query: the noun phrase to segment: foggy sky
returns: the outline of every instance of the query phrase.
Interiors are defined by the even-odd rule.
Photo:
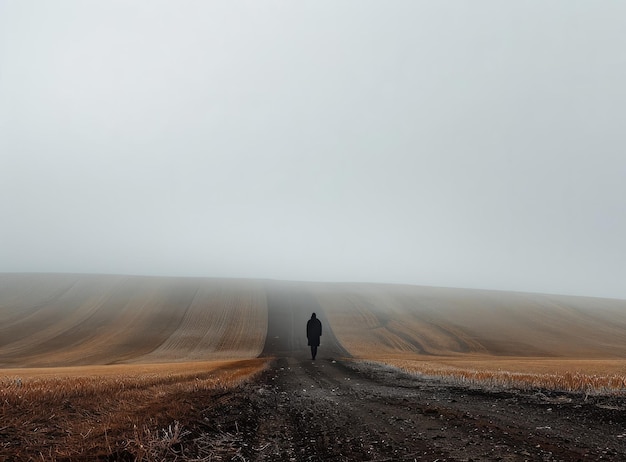
[[[0,1],[0,272],[75,272],[384,282],[626,297],[626,3],[618,1],[308,1],[166,2]]]

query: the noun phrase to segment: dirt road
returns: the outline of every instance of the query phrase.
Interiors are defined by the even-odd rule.
[[[213,460],[298,461],[397,461],[473,460],[532,461],[626,460],[626,403],[623,399],[591,397],[541,392],[491,391],[454,386],[436,380],[420,379],[384,367],[351,361],[334,337],[322,312],[313,297],[282,287],[270,292],[269,332],[264,354],[278,357],[271,368],[256,381],[247,385],[228,401],[209,411],[204,419],[209,423]],[[317,312],[325,327],[317,362],[309,359],[303,325],[312,312]]]

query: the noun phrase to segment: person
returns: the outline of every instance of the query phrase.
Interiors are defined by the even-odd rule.
[[[309,347],[310,345],[312,360],[315,360],[317,352],[317,349],[320,344],[320,338],[322,334],[322,326],[320,320],[316,318],[316,313],[312,313],[311,318],[307,323],[306,330]]]

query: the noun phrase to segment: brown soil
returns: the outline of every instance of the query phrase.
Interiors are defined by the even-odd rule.
[[[476,460],[531,461],[623,460],[626,456],[626,400],[604,397],[588,397],[568,394],[470,389],[446,384],[436,380],[417,379],[387,368],[333,360],[327,357],[313,362],[298,355],[276,360],[273,367],[258,380],[248,385],[231,402],[210,411],[204,418],[213,423],[211,431],[204,436],[218,442],[228,435],[229,451],[221,452],[224,461],[239,455],[247,461],[353,461]]]

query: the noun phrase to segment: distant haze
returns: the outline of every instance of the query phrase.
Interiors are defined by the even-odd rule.
[[[164,2],[0,1],[0,272],[76,272],[385,282],[530,291],[626,298],[626,3],[617,1],[312,1]]]

